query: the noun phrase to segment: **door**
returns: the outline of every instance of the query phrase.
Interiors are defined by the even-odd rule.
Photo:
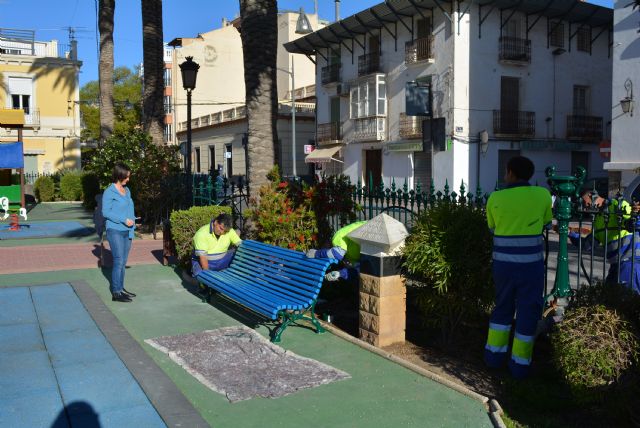
[[[513,157],[521,155],[519,150],[499,150],[498,155],[498,164],[497,179],[500,188],[504,187],[504,177],[506,173],[506,167],[509,160]]]
[[[519,78],[504,76],[502,76],[501,81],[500,112],[500,133],[505,134],[518,134],[519,127],[518,123],[519,111]]]
[[[201,171],[201,151],[199,147],[197,148],[195,148],[195,171],[196,173],[200,173]]]
[[[585,86],[575,85],[573,89],[573,114],[576,116],[590,116],[590,104],[589,87]]]
[[[432,148],[431,144],[423,143],[425,146],[425,150],[420,152],[414,152],[414,186],[416,189],[419,184],[422,192],[428,192],[432,177]]]
[[[213,175],[215,173],[213,172],[217,170],[216,164],[215,151],[215,146],[211,145],[213,146],[209,146],[209,174]]]
[[[225,152],[226,174],[227,179],[231,179],[233,172],[232,151],[232,146],[231,144],[227,144],[226,146],[225,144]]]
[[[382,150],[364,150],[365,165],[364,172],[363,183],[365,183],[365,187],[369,187],[372,182],[374,188],[379,187],[382,181]]]

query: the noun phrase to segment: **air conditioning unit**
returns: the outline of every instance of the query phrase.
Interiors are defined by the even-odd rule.
[[[350,85],[348,84],[342,83],[338,83],[336,86],[336,95],[343,97],[348,97],[349,95],[350,89]]]

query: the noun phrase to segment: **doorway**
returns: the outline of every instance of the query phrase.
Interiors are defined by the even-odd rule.
[[[382,150],[378,149],[379,150],[364,150],[364,173],[363,182],[366,188],[372,184],[374,188],[379,187],[382,182]]]

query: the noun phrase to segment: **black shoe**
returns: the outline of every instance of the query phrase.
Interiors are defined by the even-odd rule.
[[[123,288],[122,290],[122,294],[126,295],[124,296],[132,297],[136,297],[136,294],[128,291],[129,290],[127,290]]]
[[[125,302],[132,302],[132,299],[123,293],[119,293],[117,294],[112,294],[112,301]]]

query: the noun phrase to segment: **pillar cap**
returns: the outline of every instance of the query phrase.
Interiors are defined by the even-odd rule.
[[[368,221],[362,226],[347,235],[347,236],[360,244],[362,254],[377,255],[392,254],[404,244],[404,240],[409,234],[404,224],[384,213],[383,213]]]

